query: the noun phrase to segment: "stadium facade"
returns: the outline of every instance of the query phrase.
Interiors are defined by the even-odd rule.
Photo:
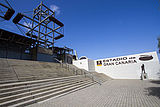
[[[147,75],[148,79],[156,79],[154,80],[160,79],[160,66],[158,56],[156,52],[146,52],[148,53],[143,53],[131,55],[117,57],[101,59],[93,60],[89,59],[86,57],[80,58],[80,60],[74,61],[73,64],[78,67],[92,72],[95,71],[99,73],[103,73],[115,79],[140,79],[143,71],[144,72],[145,71]],[[144,66],[142,69],[142,65],[144,64]]]

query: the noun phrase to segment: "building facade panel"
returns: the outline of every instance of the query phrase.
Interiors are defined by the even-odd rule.
[[[110,58],[95,60],[95,70],[98,72],[103,73],[113,78],[118,79],[140,79],[140,78],[142,71],[142,67],[141,69],[142,64],[144,64],[144,68],[146,73],[148,74],[148,78],[151,79],[159,79],[160,77],[159,72],[160,74],[160,66],[158,57],[156,52],[149,52],[147,53],[137,54],[133,55],[123,56],[118,57]]]

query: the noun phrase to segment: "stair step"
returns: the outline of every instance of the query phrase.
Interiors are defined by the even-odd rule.
[[[15,99],[1,103],[0,106],[7,106],[18,103],[23,101],[27,101],[27,100],[35,98],[49,94],[54,93],[52,92],[56,92],[60,90],[66,89],[70,87],[74,87],[75,85],[75,87],[81,85],[82,83],[86,84],[89,82],[83,82],[79,83],[73,84],[59,88],[54,89],[51,87],[52,88],[47,88],[34,91],[32,91],[21,94],[21,96],[20,98],[17,94],[18,99]]]
[[[10,106],[13,107],[19,107],[26,106],[36,103],[40,102],[44,102],[44,101],[56,98],[63,96],[68,94],[79,90],[90,86],[96,83],[92,82],[89,82],[91,83],[82,84],[75,87],[71,87],[71,88],[63,90],[59,92],[53,93],[43,96],[36,98],[26,101],[22,102],[12,105]]]
[[[65,79],[67,79],[79,77],[82,75],[76,75],[78,76],[73,76],[63,77],[51,79],[47,79],[43,80],[45,79],[40,80],[28,81],[22,82],[18,82],[14,83],[16,82],[13,83],[1,84],[0,85],[0,89],[3,88],[12,87],[10,86],[14,87],[12,86],[17,86],[27,84],[34,84],[44,82],[51,81]]]
[[[3,106],[20,106],[20,107],[39,102],[52,98],[56,98],[70,93],[83,88],[87,87],[96,83],[97,82],[93,82],[90,76],[85,77],[84,75],[77,75],[74,71],[80,69],[76,67],[72,65],[67,64],[63,64],[55,63],[46,62],[32,61],[23,60],[11,59],[0,59],[0,107]],[[102,75],[97,74],[97,81],[99,81],[104,82],[105,80],[104,76]],[[80,71],[82,70],[80,70],[76,73],[80,74],[84,73]],[[10,80],[12,79],[15,81],[7,81],[5,80]],[[18,82],[17,80],[17,75],[19,80]]]
[[[18,90],[8,91],[4,90],[4,92],[0,93],[0,101],[1,99],[2,98],[6,96],[11,96],[16,94],[23,93],[27,91],[37,90],[40,89],[47,87],[55,86],[55,88],[61,86],[63,86],[74,83],[75,83],[83,80],[81,79],[77,80],[74,80],[70,81],[60,82],[53,84],[54,83],[49,83],[37,86],[39,85],[35,84],[37,85],[33,87],[34,86],[27,86],[27,85],[23,87],[25,88]]]
[[[47,87],[35,90],[29,90],[26,92],[21,93],[14,95],[4,97],[0,98],[0,102],[2,103],[2,102],[11,100],[17,98],[23,97],[30,94],[34,94],[45,91],[54,89],[57,90],[61,89],[61,87],[64,88],[63,86],[65,85],[61,85],[61,84],[57,86],[55,86]],[[72,84],[68,85],[68,86],[72,86],[74,84]],[[76,84],[78,84],[77,82]],[[83,82],[84,82],[84,81],[83,80]],[[66,87],[67,87],[67,86],[66,86]]]
[[[10,86],[12,87],[5,88],[1,88],[0,91],[1,93],[15,90],[18,90],[26,88],[26,86],[29,87],[33,87],[47,84],[57,84],[55,83],[59,84],[65,82],[67,82],[77,80],[82,78],[84,77],[78,77],[76,78],[72,78],[68,79],[68,78],[54,81],[50,81],[37,83],[35,84],[36,83],[32,84],[26,84],[14,87]]]

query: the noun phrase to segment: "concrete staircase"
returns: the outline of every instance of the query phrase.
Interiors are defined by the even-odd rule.
[[[12,80],[10,81],[14,80],[18,80],[16,74],[13,69],[12,69],[8,63],[8,60],[1,58],[0,59],[0,81],[5,81]]]
[[[105,81],[109,80],[111,79],[103,74],[102,74],[94,72],[91,73],[86,71],[87,70],[80,69],[70,64],[54,63],[48,62],[30,61],[24,60],[8,59],[4,59],[0,58],[0,107],[4,107],[8,106],[15,107],[20,107],[43,101],[53,98],[59,97],[70,93],[87,87],[97,83],[101,84]]]
[[[54,98],[62,96],[70,93],[92,85],[96,83],[95,82],[91,80],[91,79],[81,75],[76,75],[78,76],[60,77],[62,78],[47,79],[31,81],[22,82],[18,82],[2,83],[1,81],[0,88],[0,107],[4,107],[8,106],[15,107],[20,107],[25,106],[42,101],[46,100],[50,98]]]
[[[112,80],[114,79],[102,73],[92,72],[91,71],[92,76],[96,78],[98,82],[99,81],[101,83],[111,80]]]
[[[24,60],[10,59],[0,58],[0,82],[7,81],[21,81],[38,80],[51,78],[68,77],[66,76],[82,75],[86,74],[88,77],[92,75],[93,76],[95,76],[95,80],[97,78],[100,80],[104,81],[105,79],[108,80],[111,78],[102,74],[94,72],[91,72],[91,73],[83,69],[80,69],[75,66],[71,64],[66,64],[54,63],[48,62],[32,61]]]
[[[80,69],[74,65],[70,64],[69,65],[69,69],[71,69],[73,71],[75,68],[75,71],[78,71],[78,74],[82,74],[89,75],[92,77],[94,77],[92,78],[100,82],[101,83],[102,83],[109,80],[113,80],[114,79],[108,76],[103,73],[99,73],[95,71],[89,71],[89,72],[84,69]]]
[[[16,80],[23,81],[34,80],[43,79],[52,78],[63,77],[76,75],[70,68],[70,70],[67,68],[68,66],[64,64],[62,65],[58,63],[45,62],[35,61],[22,60],[12,59],[6,59],[0,58],[0,81]]]

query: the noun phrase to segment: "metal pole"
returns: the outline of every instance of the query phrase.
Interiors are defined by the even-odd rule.
[[[34,15],[36,10],[34,8],[33,13],[33,20],[35,16]],[[34,25],[34,21],[32,21],[32,29]],[[31,33],[31,37],[32,39],[33,32],[32,30]]]
[[[39,47],[39,43],[40,33],[41,28],[40,24],[38,24],[39,26],[38,35],[38,39],[37,37],[38,42],[37,47]],[[41,0],[40,9],[40,16],[39,14],[40,18],[39,16],[39,22],[41,22],[41,18],[42,14],[41,15],[42,6],[43,2]]]

